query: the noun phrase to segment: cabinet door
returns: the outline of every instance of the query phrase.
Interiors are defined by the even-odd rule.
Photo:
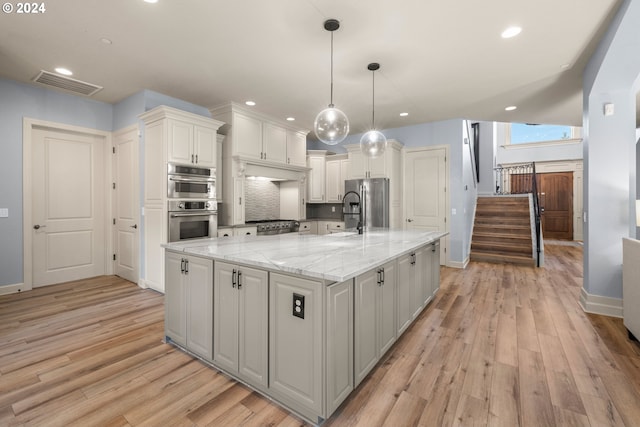
[[[284,164],[287,162],[287,153],[286,149],[287,145],[286,129],[270,123],[263,123],[263,139],[262,144],[263,148],[263,159]]]
[[[350,164],[350,173],[351,179],[361,179],[367,177],[368,167],[368,163],[367,159],[362,152],[357,150],[353,150],[348,153]]]
[[[381,358],[386,353],[396,340],[396,297],[397,275],[396,261],[391,261],[383,266],[383,282],[379,289],[378,310],[378,316],[379,324],[378,328],[379,334],[379,354]]]
[[[168,161],[185,164],[191,164],[195,161],[192,160],[193,148],[192,149],[193,138],[193,125],[173,119],[167,119],[168,129],[168,138],[167,142],[168,156]]]
[[[326,178],[325,184],[326,186],[325,190],[327,203],[340,203],[341,199],[340,200],[341,193],[340,186],[341,182],[340,171],[340,161],[338,160],[326,161],[326,168],[325,172]],[[342,188],[344,185],[342,182]]]
[[[440,240],[432,244],[430,248],[431,260],[432,265],[431,272],[432,276],[431,280],[431,284],[432,296],[435,297],[435,295],[438,291],[440,286]]]
[[[266,271],[259,270],[240,266],[238,280],[239,310],[239,361],[238,370],[239,374],[252,384],[267,387],[268,369],[268,276]]]
[[[287,163],[298,166],[306,166],[306,135],[301,132],[287,131]]]
[[[194,153],[195,155],[194,160],[196,165],[204,167],[216,167],[217,163],[217,135],[215,131],[209,128],[198,126],[194,126]]]
[[[326,317],[327,321],[327,342],[326,346],[327,360],[327,416],[332,413],[349,394],[354,389],[353,372],[353,281],[349,280],[344,282],[330,286],[327,290],[327,312]]]
[[[309,203],[325,203],[325,157],[309,157],[309,166],[311,169],[309,173],[308,186],[309,191],[307,195]]]
[[[398,270],[397,295],[397,325],[398,331],[397,336],[400,336],[406,329],[413,319],[413,305],[415,276],[412,255],[406,255],[399,258],[397,265]]]
[[[377,301],[378,289],[380,286],[378,269],[373,269],[355,278],[354,293],[355,293],[354,344],[354,361],[355,383],[356,387],[361,382],[378,361],[379,351],[377,340],[378,332],[378,316]]]
[[[235,283],[237,275],[237,267],[228,263],[220,262],[216,262],[214,270],[214,362],[222,368],[234,372],[238,371],[238,291]]]
[[[324,318],[322,310],[323,286],[320,282],[275,273],[271,273],[269,288],[270,295],[269,350],[269,387],[271,392],[294,404],[293,408],[305,412],[322,413],[323,405],[322,397],[324,372],[323,367],[323,326]],[[304,319],[293,315],[294,297],[304,297]]]
[[[347,159],[340,161],[340,176],[339,191],[341,195],[340,200],[344,197],[345,189],[345,180],[351,179],[350,176],[350,172],[351,162]]]
[[[261,159],[262,147],[262,121],[237,113],[233,113],[233,123],[232,127],[233,139],[233,155],[240,155],[257,159]]]
[[[388,177],[386,167],[386,161],[388,153],[385,149],[385,153],[383,155],[373,158],[368,158],[368,162],[369,178],[377,178]]]
[[[425,264],[427,263],[426,254],[423,247],[415,251],[413,270],[414,279],[413,280],[414,290],[413,288],[412,309],[413,313],[412,318],[415,319],[421,312],[425,305],[425,298],[426,298],[424,286],[423,276],[425,272]]]
[[[179,345],[186,346],[187,342],[187,327],[186,306],[187,302],[186,289],[183,278],[184,274],[182,273],[184,257],[179,254],[173,252],[165,251],[166,256],[165,269],[165,335]]]
[[[431,300],[433,292],[432,289],[432,264],[431,260],[432,258],[431,245],[423,247],[416,251],[417,260],[416,289],[419,294],[420,300],[422,304],[423,309]]]
[[[186,347],[190,350],[208,360],[213,360],[213,355],[212,351],[213,345],[213,260],[194,257],[188,257],[187,270],[185,276],[188,283],[187,288],[187,340]]]

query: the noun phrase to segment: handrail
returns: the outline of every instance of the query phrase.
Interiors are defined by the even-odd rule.
[[[535,224],[536,244],[536,265],[540,268],[541,241],[542,243],[541,230],[541,210],[538,192],[538,186],[535,162],[523,164],[512,166],[502,166],[494,168],[495,178],[495,193],[499,195],[518,194],[532,194]]]
[[[541,210],[539,202],[538,190],[537,185],[537,177],[535,165],[535,161],[532,164],[533,171],[532,188],[532,192],[534,208],[535,225],[536,233],[536,266],[540,268],[541,241]]]

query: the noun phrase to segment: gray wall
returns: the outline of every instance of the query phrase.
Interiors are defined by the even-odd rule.
[[[23,228],[22,187],[23,160],[22,156],[23,134],[23,119],[28,118],[62,123],[106,131],[112,130],[112,105],[80,97],[54,92],[46,89],[2,79],[0,79],[0,145],[2,152],[0,160],[0,208],[9,208],[9,218],[0,218],[0,286],[23,283],[23,243],[22,232]]]
[[[90,99],[0,78],[0,145],[2,152],[0,162],[0,208],[8,208],[9,218],[0,218],[0,286],[23,283],[23,248],[22,199],[23,195],[22,180],[22,139],[23,118],[29,118],[107,131],[117,130],[139,123],[138,115],[158,105],[166,105],[210,117],[209,111],[205,108],[150,91],[144,91],[134,95],[114,105],[100,102]],[[142,134],[140,148],[140,170],[142,175],[144,147]],[[144,254],[144,248],[141,244],[141,254]],[[141,175],[141,189],[144,183]],[[145,231],[141,229],[141,238]],[[142,264],[140,271],[145,271]],[[141,255],[141,265],[144,259]]]
[[[584,157],[585,172],[584,189],[584,202],[587,219],[585,226],[584,277],[583,288],[588,297],[582,304],[588,307],[590,295],[622,299],[622,237],[635,237],[636,159],[636,126],[635,99],[640,71],[640,31],[640,0],[625,0],[596,51],[585,68],[583,83],[584,99],[583,103]],[[603,116],[603,103],[614,103],[616,113],[612,116]]]

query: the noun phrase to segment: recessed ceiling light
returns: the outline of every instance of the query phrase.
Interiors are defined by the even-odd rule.
[[[101,38],[100,41],[105,44],[110,45],[112,44],[112,41],[110,39],[106,38]]]
[[[509,106],[505,108],[505,111],[512,111],[517,109],[517,106]]]
[[[568,64],[564,64],[561,66],[561,70],[566,70],[570,68],[570,64],[566,63]]]
[[[399,114],[401,117],[405,117],[409,115],[409,113],[407,112],[403,112]]]
[[[295,118],[293,117],[287,117],[286,120],[289,121],[295,121]]]
[[[144,2],[148,3],[153,3],[151,4],[156,3],[159,1],[157,0],[144,0]]]
[[[257,104],[253,101],[247,101],[244,103],[248,106],[254,106]]]
[[[522,29],[521,27],[515,26],[511,26],[513,27],[509,27],[502,32],[501,35],[502,38],[511,38],[516,36],[521,33]]]
[[[63,67],[58,67],[54,70],[58,73],[66,76],[70,76],[74,73],[68,69]]]

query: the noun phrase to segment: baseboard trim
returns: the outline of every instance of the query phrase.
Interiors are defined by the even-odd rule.
[[[448,265],[446,266],[454,268],[465,269],[468,264],[469,264],[470,260],[470,259],[468,256],[463,262],[453,261],[449,261]]]
[[[144,289],[148,289],[149,287],[144,279],[140,278],[139,279],[137,284],[140,288]]]
[[[0,286],[0,295],[5,295],[10,294],[19,293],[26,290],[25,287],[24,283],[17,283],[19,284],[15,284]]]
[[[584,288],[581,288],[580,304],[585,312],[589,313],[614,317],[623,318],[623,303],[622,299],[618,298],[605,297],[596,295],[589,294]]]

